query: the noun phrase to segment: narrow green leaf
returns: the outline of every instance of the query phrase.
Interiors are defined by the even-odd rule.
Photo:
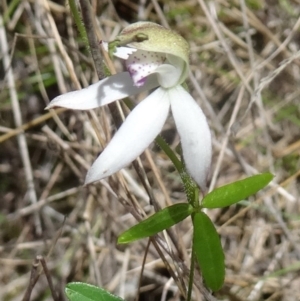
[[[202,212],[198,212],[193,216],[194,232],[193,247],[205,282],[208,287],[214,291],[219,290],[222,286],[224,281],[225,275],[225,268],[224,255],[218,233],[217,232],[213,224],[207,215]]]
[[[118,239],[118,243],[120,244],[124,243],[128,243],[136,240],[154,235],[178,223],[183,220],[190,215],[193,211],[193,207],[186,203],[180,203],[165,208],[158,212],[154,214],[145,220],[127,230],[120,235]]]
[[[72,283],[68,283],[65,289],[65,292],[67,296],[70,301],[124,301],[124,300],[117,296],[113,295],[105,290],[101,288],[85,283],[75,282],[74,282]]]
[[[263,188],[273,179],[273,175],[269,173],[263,173],[265,174],[260,174],[223,186],[216,189],[211,192],[204,197],[202,203],[202,207],[207,208],[220,208],[224,207],[229,206],[242,200],[257,192]]]

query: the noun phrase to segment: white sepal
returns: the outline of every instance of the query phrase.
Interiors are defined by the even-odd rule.
[[[184,160],[187,171],[205,193],[207,190],[207,179],[211,164],[212,148],[211,135],[206,118],[201,109],[189,93],[181,86],[178,86],[169,90],[169,94],[172,113],[180,136]]]
[[[91,183],[102,179],[113,174],[129,164],[147,148],[160,132],[164,124],[168,114],[170,104],[167,95],[167,91],[161,88],[158,88],[135,108],[128,116],[123,124],[114,136],[110,142],[93,164],[87,173],[85,184]]]
[[[47,109],[55,107],[63,107],[72,109],[77,110],[86,110],[96,108],[110,103],[117,100],[124,98],[128,96],[137,94],[144,91],[157,87],[158,85],[157,81],[154,76],[148,78],[143,86],[139,87],[134,86],[131,77],[128,72],[123,72],[111,76],[104,79],[86,88],[79,90],[70,92],[59,96],[53,99],[50,103],[46,108]]]

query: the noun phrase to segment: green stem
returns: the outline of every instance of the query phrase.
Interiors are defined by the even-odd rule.
[[[70,10],[73,16],[73,18],[77,27],[81,37],[85,44],[88,50],[89,48],[89,46],[87,34],[83,23],[81,17],[79,13],[76,5],[75,0],[68,0],[69,6],[70,6]]]
[[[195,255],[194,244],[192,241],[192,246],[191,261],[190,268],[189,279],[188,288],[187,297],[187,301],[191,301],[192,293],[194,278],[195,260]],[[192,218],[193,220],[193,216],[192,214]]]
[[[200,204],[199,203],[199,191],[198,187],[195,187],[194,190],[194,197],[193,204],[192,204],[194,208],[199,208]]]
[[[172,162],[179,173],[180,174],[185,171],[184,170],[182,164],[182,162],[180,161],[175,153],[161,136],[159,134],[155,140],[156,142],[169,158]]]

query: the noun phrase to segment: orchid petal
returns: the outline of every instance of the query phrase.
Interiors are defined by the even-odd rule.
[[[177,83],[181,73],[180,70],[177,69],[173,66],[168,64],[164,64],[160,66],[155,70],[155,73],[157,76],[158,81],[161,87],[168,88],[175,86]],[[179,76],[178,78],[178,74],[179,72]]]
[[[129,115],[123,124],[114,136],[108,145],[97,159],[89,170],[86,179],[86,184],[103,179],[104,178],[113,174],[129,164],[145,150],[160,132],[167,117],[170,105],[166,89],[158,88],[135,108]]]
[[[206,184],[211,162],[212,148],[211,139],[211,135],[206,118],[201,109],[189,93],[181,86],[178,86],[169,90],[169,95],[171,102],[172,113],[181,139],[181,143],[185,165],[188,172],[198,185],[199,185],[203,192],[206,192],[207,188]]]
[[[185,62],[181,59],[177,57],[169,55],[167,55],[167,61],[169,64],[166,63],[159,66],[155,71],[157,75],[158,81],[160,85],[161,86],[165,88],[170,88],[182,83],[181,82],[183,77],[184,80],[186,76],[182,73],[185,73]]]
[[[53,99],[50,103],[46,108],[47,109],[55,107],[63,107],[78,110],[87,110],[99,107],[110,103],[119,99],[121,99],[131,95],[134,95],[147,90],[157,87],[158,85],[156,78],[153,76],[148,78],[143,86],[139,87],[134,86],[130,75],[127,71],[122,73],[119,73],[106,78],[86,88],[79,90],[70,92],[59,96]]]

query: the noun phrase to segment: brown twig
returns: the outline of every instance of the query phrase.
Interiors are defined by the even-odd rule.
[[[56,294],[51,277],[50,272],[48,268],[45,260],[43,256],[39,255],[38,254],[33,262],[31,272],[29,284],[22,300],[23,301],[30,301],[30,299],[32,291],[36,284],[43,270],[47,279],[52,296],[54,301],[59,301],[59,299]],[[38,271],[39,266],[41,262],[42,270]]]
[[[137,292],[135,299],[135,301],[138,301],[139,300],[140,292],[142,281],[142,277],[144,270],[147,256],[150,245],[150,240],[149,238],[147,244],[143,258],[142,264],[141,267],[139,280]]]
[[[37,259],[41,264],[43,268],[45,275],[47,279],[52,296],[54,301],[59,301],[59,300],[56,294],[53,284],[51,276],[45,260],[44,257],[39,255],[39,256],[36,257],[36,261]]]
[[[31,271],[29,284],[22,300],[23,301],[29,301],[30,299],[31,293],[38,279],[39,275],[38,270],[39,262],[36,257],[32,265]]]
[[[80,0],[81,12],[85,26],[88,38],[90,49],[94,62],[97,74],[98,74],[99,80],[100,80],[106,77],[105,74],[104,69],[105,71],[105,65],[100,53],[99,48],[99,42],[97,42],[93,22],[93,15],[91,6],[89,1],[87,0]]]

